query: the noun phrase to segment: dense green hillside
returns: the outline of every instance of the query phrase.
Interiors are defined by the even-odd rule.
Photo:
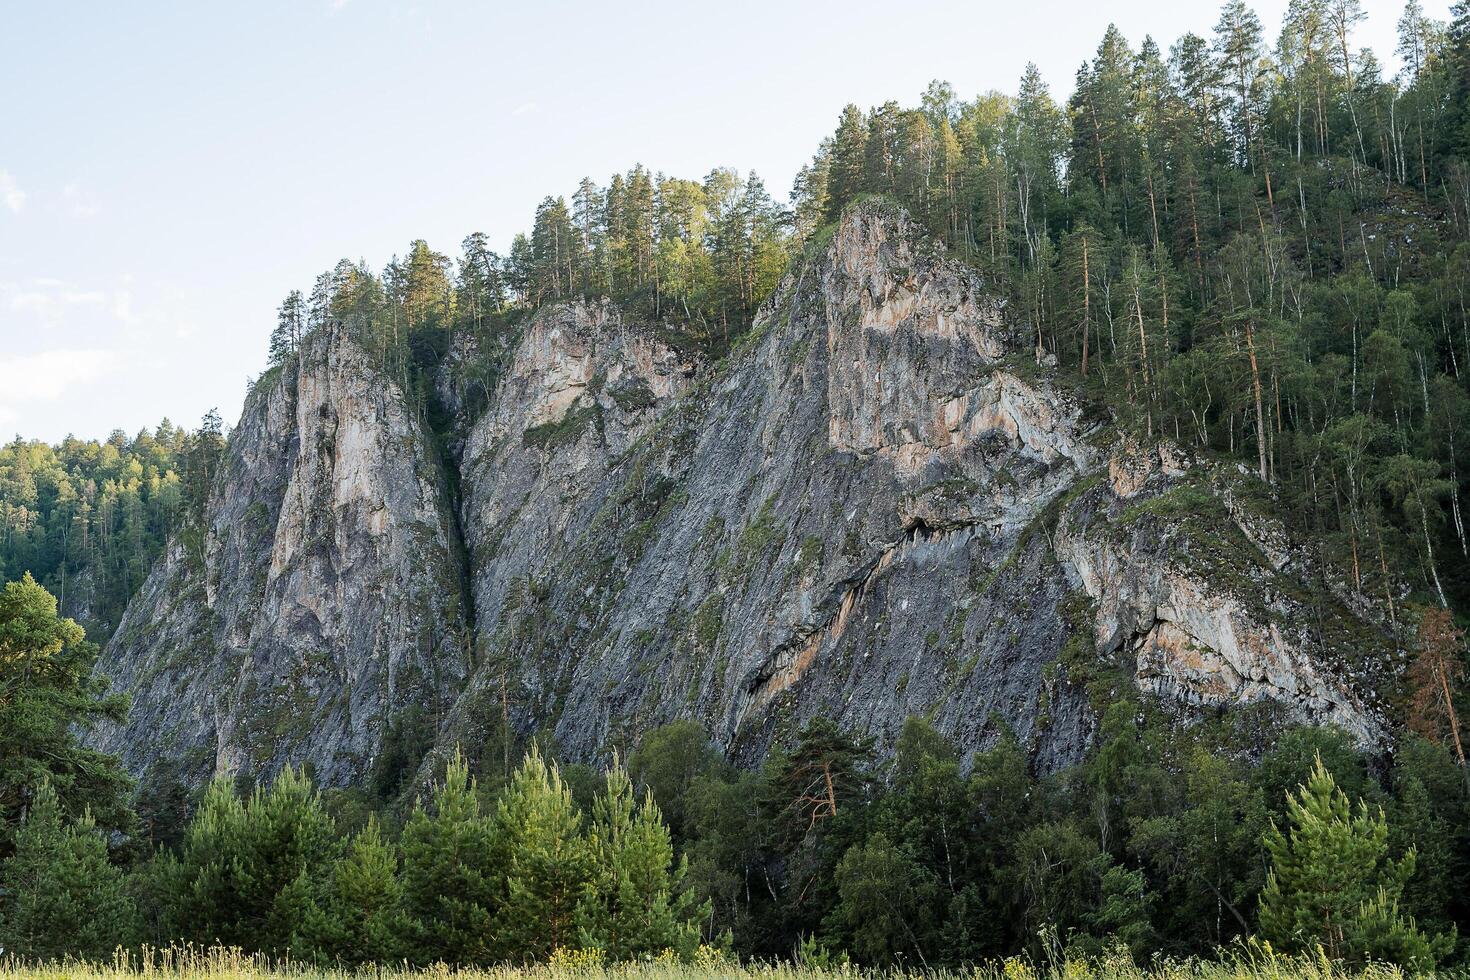
[[[104,640],[152,566],[192,496],[195,507],[204,491],[204,479],[190,477],[190,445],[199,442],[165,420],[152,432],[143,431],[131,439],[119,430],[101,442],[69,438],[55,447],[19,438],[0,448],[0,578],[12,581],[28,571],[55,592],[66,612],[87,626],[96,640]]]

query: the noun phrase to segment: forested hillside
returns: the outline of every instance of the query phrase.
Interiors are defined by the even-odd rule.
[[[84,623],[99,642],[109,636],[129,599],[143,581],[182,516],[201,507],[207,491],[210,451],[220,440],[220,421],[214,415],[192,436],[165,420],[153,432],[143,431],[131,438],[117,430],[102,443],[69,438],[56,447],[18,438],[0,449],[0,577],[12,581],[28,571],[55,592],[67,614]]]
[[[573,297],[606,297],[657,320],[680,345],[717,357],[774,287],[792,257],[829,234],[845,204],[869,194],[893,199],[1010,298],[1012,314],[1033,330],[1037,363],[1053,358],[1132,429],[1198,446],[1249,464],[1359,591],[1397,603],[1393,568],[1437,602],[1470,597],[1462,497],[1470,410],[1461,373],[1470,355],[1470,164],[1470,14],[1445,26],[1410,2],[1398,24],[1401,71],[1388,78],[1377,54],[1357,47],[1353,36],[1364,15],[1356,2],[1293,3],[1275,42],[1244,1],[1226,5],[1211,33],[1180,37],[1168,49],[1109,30],[1063,102],[1032,68],[1013,95],[992,92],[964,101],[947,83],[934,82],[913,109],[892,101],[865,111],[850,105],[795,184],[789,208],[777,207],[758,178],[718,169],[699,182],[634,169],[541,202],[530,235],[517,235],[506,257],[489,252],[485,235],[470,235],[457,262],[418,241],[379,274],[345,261],[284,303],[274,351],[288,352],[301,332],[336,316],[358,323],[396,364],[433,364],[454,332],[493,333],[527,309]]]
[[[1110,30],[1062,102],[1031,69],[1013,96],[991,91],[966,102],[946,82],[933,83],[916,106],[847,107],[782,208],[756,176],[720,169],[698,182],[635,168],[600,186],[588,177],[568,196],[548,196],[504,257],[479,233],[467,237],[456,260],[418,240],[379,273],[346,260],[283,302],[271,355],[278,360],[329,317],[356,323],[400,372],[423,387],[456,336],[506,335],[525,311],[574,297],[605,297],[663,324],[677,343],[716,357],[742,331],[797,252],[829,232],[844,204],[868,194],[889,196],[1011,297],[1013,312],[1035,331],[1037,360],[1052,356],[1131,426],[1238,458],[1257,471],[1360,591],[1395,601],[1385,569],[1408,565],[1412,585],[1443,601],[1466,596],[1467,541],[1461,504],[1470,409],[1460,371],[1470,355],[1470,194],[1467,20],[1438,24],[1410,2],[1399,23],[1401,72],[1387,78],[1378,54],[1354,45],[1361,8],[1344,1],[1294,4],[1273,43],[1246,3],[1227,4],[1211,33],[1179,37],[1166,52],[1150,37],[1136,45]],[[5,567],[12,576],[27,567],[59,585],[60,554],[103,555],[115,602],[136,587],[153,551],[140,550],[131,577],[117,570],[133,556],[100,541],[129,516],[136,493],[150,537],[160,539],[174,506],[163,486],[180,433],[166,425],[151,437],[107,440],[125,463],[135,456],[144,472],[131,474],[104,447],[75,445],[7,450]],[[72,493],[102,533],[73,536]],[[495,368],[488,355],[461,382],[483,389]],[[45,474],[59,465],[72,489]]]
[[[1464,967],[1470,923],[1470,784],[1464,747],[1470,554],[1463,515],[1470,414],[1470,3],[1442,25],[1410,0],[1398,24],[1397,72],[1360,44],[1357,0],[1293,0],[1276,35],[1237,0],[1210,27],[1163,45],[1109,30],[1064,98],[1030,68],[1014,93],[965,97],[936,80],[914,105],[847,106],[781,205],[757,177],[722,168],[697,181],[635,168],[547,196],[504,256],[473,233],[455,259],[418,240],[380,271],[345,260],[281,302],[268,360],[229,439],[213,415],[199,429],[0,448],[0,569],[11,582],[0,601],[0,945],[34,955],[106,954],[116,942],[216,941],[323,963],[719,960],[725,954],[940,968],[1000,957],[1205,955],[1246,940],[1345,962]],[[91,670],[96,653],[45,592],[107,643],[100,663],[134,699],[131,720]]]

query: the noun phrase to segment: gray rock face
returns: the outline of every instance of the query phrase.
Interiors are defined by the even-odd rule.
[[[359,779],[381,747],[389,718],[414,706],[436,723],[438,751],[482,742],[506,717],[518,732],[549,731],[569,757],[591,758],[673,718],[696,718],[733,757],[752,761],[808,719],[826,715],[891,747],[906,716],[922,712],[968,751],[985,746],[1009,725],[1047,769],[1078,760],[1092,739],[1102,695],[1085,681],[1098,666],[1125,667],[1141,689],[1189,712],[1264,701],[1289,720],[1338,722],[1368,745],[1386,737],[1377,694],[1393,673],[1384,631],[1349,608],[1236,472],[1167,446],[1125,447],[1031,352],[980,275],[942,256],[901,213],[868,203],[852,209],[829,241],[798,261],[739,346],[719,365],[696,366],[606,304],[547,308],[529,322],[483,413],[459,435],[459,507],[470,594],[461,597],[454,526],[425,437],[395,389],[346,338],[334,333],[302,356],[302,371],[252,395],[216,491],[202,567],[176,544],[135,601],[101,667],[137,696],[131,724],[106,738],[136,768],[192,748],[218,766],[311,760],[329,783]],[[437,383],[446,400],[459,388],[451,372]]]
[[[671,352],[594,307],[544,312],[526,334],[510,378],[464,447],[465,521],[484,658],[440,743],[473,742],[505,710],[522,731],[549,729],[567,753],[586,758],[673,718],[696,717],[725,749],[748,760],[812,716],[825,715],[891,745],[905,717],[922,712],[969,750],[985,745],[1007,724],[1051,767],[1078,759],[1090,741],[1097,713],[1079,677],[1087,662],[1125,660],[1142,689],[1190,709],[1269,700],[1293,720],[1334,720],[1368,743],[1383,737],[1367,666],[1357,675],[1341,666],[1296,594],[1325,594],[1307,567],[1276,568],[1222,503],[1226,470],[1135,462],[1102,448],[1106,434],[1013,336],[993,291],[971,270],[942,258],[902,215],[866,205],[851,212],[826,248],[797,265],[737,352],[692,383]],[[1222,522],[1203,538],[1170,499],[1202,495]],[[646,391],[630,408],[618,390]]]
[[[1058,558],[1078,580],[1095,609],[1093,625],[1099,649],[1130,651],[1139,690],[1187,706],[1216,709],[1263,701],[1278,706],[1291,721],[1337,724],[1364,746],[1380,745],[1389,733],[1374,692],[1392,670],[1393,658],[1385,633],[1357,617],[1333,591],[1304,549],[1293,545],[1280,522],[1241,503],[1231,492],[1232,484],[1252,484],[1164,444],[1147,453],[1121,448],[1111,459],[1108,476],[1063,513],[1055,543]]]
[[[192,776],[239,768],[270,774],[286,763],[311,763],[322,782],[340,785],[368,774],[392,723],[410,705],[430,715],[447,704],[465,678],[467,637],[457,544],[440,470],[430,454],[431,444],[397,388],[341,327],[314,335],[299,355],[253,391],[230,441],[208,506],[209,522],[203,541],[175,541],[131,604],[98,667],[135,698],[128,724],[99,733],[97,741],[139,771],[162,758],[177,759]]]

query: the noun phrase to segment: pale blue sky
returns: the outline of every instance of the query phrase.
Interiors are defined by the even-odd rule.
[[[759,172],[779,198],[848,101],[867,107],[891,98],[913,105],[931,78],[947,78],[965,99],[987,89],[1013,90],[1027,60],[1037,61],[1059,100],[1112,19],[1135,45],[1149,32],[1166,48],[1184,30],[1209,34],[1219,5],[1170,2],[866,2],[620,3],[570,2],[474,3],[325,0],[187,3],[0,0],[0,437],[101,437],[116,426],[132,432],[165,416],[190,427],[213,405],[233,425],[250,375],[260,372],[277,302],[344,256],[380,266],[417,236],[454,255],[464,234],[483,229],[501,249],[547,193],[569,194],[584,173],[600,182],[635,163],[693,179],[722,164]],[[1358,36],[1390,66],[1400,0],[1365,0],[1370,17]],[[1263,0],[1254,4],[1273,40],[1286,0]],[[1449,0],[1427,0],[1430,15],[1446,18]]]

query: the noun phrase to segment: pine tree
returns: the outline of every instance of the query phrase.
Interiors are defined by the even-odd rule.
[[[797,237],[803,240],[811,235],[827,218],[827,203],[829,195],[829,182],[833,143],[832,137],[826,137],[810,163],[802,167],[795,178],[791,196],[793,202]]]
[[[180,493],[181,505],[182,542],[196,561],[202,562],[204,545],[206,508],[212,491],[214,478],[225,449],[222,420],[217,409],[211,408],[201,420],[200,427],[189,435],[183,455]]]
[[[1258,95],[1257,88],[1262,41],[1262,28],[1258,17],[1243,0],[1228,0],[1215,27],[1215,49],[1221,64],[1222,74],[1228,79],[1229,105],[1238,160],[1250,161],[1256,139],[1255,105]]]
[[[1046,232],[1046,209],[1057,186],[1057,170],[1065,140],[1062,114],[1053,101],[1036,65],[1028,62],[1006,132],[1006,157],[1016,189],[1017,218],[1028,264],[1035,262]]]
[[[397,849],[383,838],[375,816],[353,838],[346,852],[333,866],[320,903],[312,906],[293,945],[299,955],[309,955],[323,963],[343,963],[354,965],[400,961],[408,951],[409,920],[403,909]]]
[[[269,360],[272,365],[279,364],[298,350],[304,333],[306,317],[305,302],[299,290],[291,290],[278,309],[278,324],[270,336]]]
[[[512,778],[498,804],[495,816],[496,850],[502,857],[506,878],[502,904],[496,912],[493,931],[501,959],[517,961],[546,959],[557,949],[574,946],[577,942],[576,913],[593,884],[593,859],[582,829],[582,819],[557,768],[545,762],[534,747]]]
[[[498,857],[493,820],[481,812],[477,789],[462,755],[457,751],[449,762],[443,782],[436,787],[430,809],[418,804],[403,831],[401,845],[403,859],[402,888],[404,911],[410,920],[411,958],[420,964],[441,961],[466,965],[486,965],[492,962],[493,918],[499,904],[505,870]]]
[[[64,819],[57,794],[49,782],[40,783],[25,820],[16,833],[14,853],[0,864],[0,948],[24,958],[53,959],[68,955],[100,959],[134,940],[138,925],[136,907],[125,890],[122,872],[108,862],[107,847],[89,814],[72,823]]]
[[[676,865],[671,837],[651,794],[636,805],[631,780],[617,759],[605,775],[605,789],[594,802],[588,843],[596,869],[594,886],[579,910],[581,945],[601,949],[609,960],[641,959],[670,951],[687,960],[697,948],[699,937],[697,919],[709,916],[709,904],[697,908],[683,885],[688,863],[681,858]]]
[[[535,265],[531,241],[524,233],[517,233],[513,238],[511,248],[505,264],[505,275],[506,283],[512,293],[519,301],[527,303],[533,302],[531,294],[532,280]]]
[[[800,733],[797,745],[787,754],[772,757],[768,762],[767,790],[773,809],[782,815],[783,831],[792,841],[804,838],[826,821],[833,819],[845,808],[862,802],[869,786],[867,764],[873,754],[872,738],[854,738],[828,718],[818,717],[811,720]]]
[[[1313,772],[1295,795],[1288,795],[1288,832],[1273,826],[1263,841],[1273,862],[1259,903],[1260,931],[1281,949],[1309,951],[1319,944],[1329,957],[1358,963],[1388,957],[1409,968],[1429,969],[1453,947],[1453,936],[1428,936],[1397,909],[1406,883],[1414,872],[1415,854],[1412,849],[1397,862],[1388,856],[1388,827],[1381,808],[1376,814],[1361,803],[1355,813],[1318,755]]]
[[[335,273],[330,271],[318,275],[314,282],[307,304],[307,329],[314,329],[326,324],[333,315],[333,302],[339,284],[335,281]]]
[[[338,848],[334,825],[308,778],[288,766],[267,790],[257,786],[248,801],[241,801],[228,777],[215,778],[185,836],[178,861],[172,868],[175,902],[168,921],[175,938],[207,944],[218,942],[277,955],[286,954],[314,912],[319,884],[324,879]]]
[[[422,328],[432,329],[445,327],[452,321],[454,296],[449,273],[450,261],[447,256],[433,251],[423,239],[411,243],[408,256],[402,267],[401,293],[396,297],[401,305],[406,327],[410,331]],[[361,277],[345,277],[350,283]]]
[[[506,301],[501,258],[488,248],[486,234],[477,231],[463,239],[456,296],[458,309],[463,322],[476,329],[482,328],[490,315],[500,312]]]
[[[9,835],[33,801],[37,786],[47,781],[65,813],[78,816],[89,809],[105,829],[123,829],[131,825],[133,817],[126,803],[132,785],[116,757],[81,746],[78,732],[96,721],[123,719],[128,702],[125,696],[106,694],[107,682],[91,673],[97,649],[85,640],[85,632],[73,619],[58,617],[56,598],[26,573],[21,580],[7,583],[0,592],[0,857],[8,851]]]
[[[862,113],[856,105],[849,104],[844,108],[833,142],[826,182],[826,221],[836,221],[845,206],[864,189],[864,180],[868,130]]]
[[[1459,0],[1451,6],[1451,19],[1448,31],[1445,69],[1448,77],[1448,108],[1443,134],[1441,152],[1463,158],[1470,157],[1470,0]]]
[[[589,176],[580,181],[572,201],[572,225],[576,238],[573,249],[576,267],[573,287],[584,296],[592,296],[606,291],[607,286],[603,274],[605,270],[605,209],[603,193]]]
[[[532,304],[538,304],[563,299],[571,295],[575,282],[574,245],[576,238],[565,201],[561,198],[546,197],[539,205],[535,217],[531,242],[530,292]]]

